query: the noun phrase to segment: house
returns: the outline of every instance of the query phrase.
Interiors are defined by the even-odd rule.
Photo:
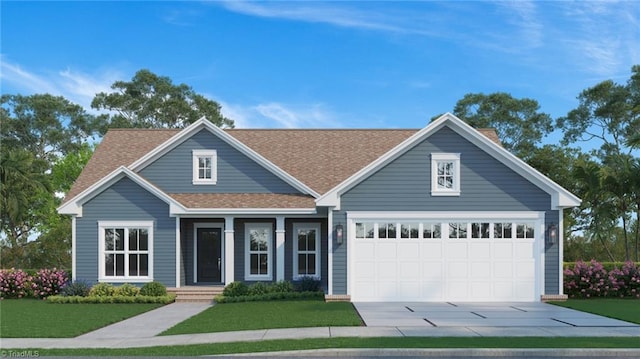
[[[272,130],[221,129],[202,119],[181,130],[114,129],[108,132],[58,210],[73,217],[73,278],[91,281],[138,284],[154,280],[171,287],[264,281],[295,280],[308,275],[320,279],[327,295],[359,301],[534,301],[562,295],[562,209],[578,206],[581,200],[501,147],[494,130],[476,130],[449,113],[420,130]]]

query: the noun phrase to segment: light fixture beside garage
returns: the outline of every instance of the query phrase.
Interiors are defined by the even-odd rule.
[[[343,226],[342,224],[338,224],[335,228],[336,240],[337,244],[342,244],[343,242]]]
[[[555,244],[557,241],[557,225],[556,227],[555,223],[552,223],[548,226],[547,233],[547,243],[551,245]]]

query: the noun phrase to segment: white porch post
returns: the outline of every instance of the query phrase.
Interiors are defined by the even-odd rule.
[[[276,216],[276,256],[277,260],[276,267],[276,281],[284,280],[285,258],[285,222],[283,216]]]
[[[176,219],[175,226],[175,235],[176,241],[175,248],[176,252],[175,261],[176,261],[175,266],[175,287],[179,289],[181,285],[180,281],[181,275],[180,271],[181,269],[181,259],[182,255],[181,250],[181,239],[180,222],[181,220],[179,216],[176,216],[175,221]]]
[[[328,295],[333,295],[333,207],[328,209],[328,217],[327,221],[328,229],[328,266],[327,270],[328,276]]]
[[[225,223],[224,238],[225,242],[224,265],[224,280],[225,286],[234,281],[234,243],[235,239],[234,224],[234,217],[225,217]]]
[[[76,248],[77,244],[76,233],[76,215],[73,215],[72,218],[72,225],[71,223],[72,229],[71,228],[72,236],[72,280],[73,282],[77,281],[77,267]]]
[[[564,229],[563,208],[559,208],[558,215],[559,216],[558,221],[559,222],[557,232],[557,239],[559,247],[559,282],[558,295],[564,295],[564,262],[563,264],[564,256],[564,234]]]

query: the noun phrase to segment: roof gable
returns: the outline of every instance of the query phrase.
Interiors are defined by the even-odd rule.
[[[320,206],[340,207],[340,196],[347,191],[409,150],[419,143],[446,126],[459,134],[484,151],[516,172],[526,174],[529,181],[551,195],[553,209],[580,205],[580,199],[509,152],[498,144],[450,113],[442,116],[398,145],[327,192],[315,201]]]

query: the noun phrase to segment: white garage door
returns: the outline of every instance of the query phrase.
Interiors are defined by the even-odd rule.
[[[536,301],[539,296],[538,286],[541,279],[537,273],[536,238],[540,237],[543,221],[536,212],[523,218],[475,219],[457,218],[453,221],[435,218],[415,219],[352,219],[349,224],[350,286],[352,300],[357,301]]]

